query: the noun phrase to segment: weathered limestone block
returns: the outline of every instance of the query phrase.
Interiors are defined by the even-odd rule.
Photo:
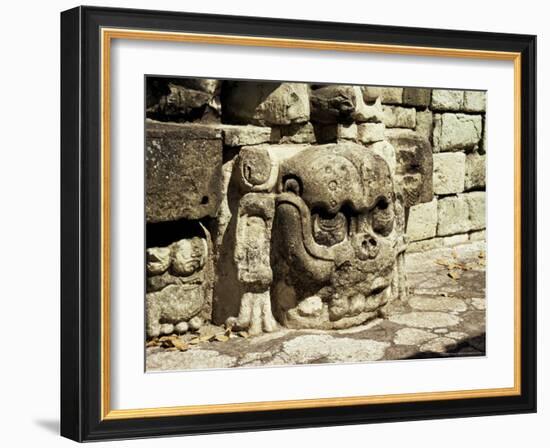
[[[437,232],[438,236],[445,236],[460,233],[467,233],[470,229],[470,213],[468,203],[463,195],[453,197],[448,197],[438,200],[438,227]]]
[[[486,91],[464,91],[464,105],[463,110],[467,112],[485,112],[486,108]]]
[[[381,123],[362,123],[357,126],[357,140],[362,143],[367,144],[377,142],[384,140],[385,136],[385,125]]]
[[[221,198],[222,136],[220,130],[203,125],[162,123],[146,120],[146,200],[145,209],[147,222],[156,222],[183,219],[197,219],[207,216],[215,217]]]
[[[403,104],[405,105],[419,107],[427,107],[430,105],[432,92],[430,88],[403,88]]]
[[[271,128],[248,125],[217,125],[216,127],[221,130],[223,138],[224,144],[231,147],[237,147],[249,145],[254,145],[271,142]]]
[[[352,122],[343,124],[335,123],[319,125],[316,127],[317,137],[320,143],[330,143],[345,140],[356,141],[358,136],[358,125]]]
[[[205,122],[219,122],[221,109],[219,97],[220,81],[207,79],[201,80],[197,79],[175,78],[165,79],[152,77],[147,79],[147,115],[153,119],[176,121],[194,121],[199,120]]]
[[[482,135],[482,119],[481,115],[473,115],[445,113],[443,114],[436,114],[434,118],[434,127],[433,136],[434,152],[466,150],[473,150],[478,149]]]
[[[433,113],[429,110],[422,111],[416,111],[416,125],[415,130],[418,134],[422,136],[431,142],[433,133]]]
[[[434,199],[430,202],[415,205],[409,209],[409,214],[406,233],[409,240],[412,241],[417,241],[432,238],[436,236],[438,217],[438,212],[437,199]]]
[[[401,104],[403,101],[403,88],[399,87],[383,87],[367,86],[363,86],[362,89],[363,97],[365,102],[373,102],[380,98],[382,104]]]
[[[162,334],[172,333],[176,328],[178,332],[184,332],[188,325],[188,321],[196,317],[209,318],[211,313],[212,293],[212,265],[210,257],[211,245],[208,234],[204,228],[204,237],[197,236],[177,241],[166,247],[147,248],[146,332],[148,337],[156,337]]]
[[[407,108],[391,106],[382,106],[383,114],[383,122],[387,128],[407,128],[414,129],[416,125],[416,110],[413,108]]]
[[[286,126],[282,126],[275,129],[273,133],[278,132],[277,137],[271,140],[277,141],[282,144],[291,143],[303,144],[306,143],[315,143],[317,139],[313,125],[309,122],[304,124],[293,124]]]
[[[486,184],[485,177],[486,179],[486,156],[476,153],[471,153],[466,156],[465,179],[464,183],[465,189],[468,190],[484,188]]]
[[[468,234],[464,233],[463,234],[451,235],[452,236],[443,237],[441,238],[443,247],[452,247],[457,245],[466,243],[467,242],[469,238]]]
[[[459,193],[464,191],[465,177],[465,163],[466,157],[464,153],[460,152],[454,153],[438,153],[433,155],[433,168],[434,172],[433,177],[433,188],[435,194],[446,194]]]
[[[396,183],[400,188],[403,195],[405,207],[410,207],[418,203],[429,202],[433,199],[433,163],[431,146],[428,140],[411,130],[399,129],[387,129],[385,135],[389,143],[395,148],[397,165],[396,170]]]
[[[480,230],[484,229],[486,225],[485,202],[485,192],[479,191],[481,192],[473,192],[464,194],[469,208],[469,214],[470,230]]]
[[[413,241],[408,244],[407,249],[407,253],[424,252],[443,247],[443,238],[439,237],[428,239],[427,240]]]
[[[472,241],[484,241],[486,238],[486,231],[484,230],[480,230],[482,231],[474,231],[469,234],[469,240]]]
[[[464,100],[464,91],[462,90],[433,89],[432,92],[431,103],[431,107],[433,110],[448,111],[458,111],[463,108]]]
[[[447,247],[453,247],[458,245],[467,243],[469,240],[469,235],[465,233],[442,237],[437,237],[425,240],[415,241],[409,243],[407,249],[407,253],[424,252],[440,248]]]
[[[289,83],[234,81],[228,83],[224,86],[223,105],[223,114],[229,121],[239,124],[254,124],[263,126],[278,125],[287,125],[297,123],[306,123],[310,117],[310,108],[308,88],[307,84],[301,83]]]

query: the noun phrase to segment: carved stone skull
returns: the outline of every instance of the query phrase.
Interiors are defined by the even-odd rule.
[[[403,232],[401,221],[403,212],[394,189],[393,179],[387,162],[377,154],[353,143],[341,143],[308,148],[280,163],[276,199],[276,206],[272,232],[272,259],[273,279],[271,291],[272,306],[276,319],[285,326],[292,328],[313,328],[330,329],[345,328],[360,324],[375,316],[391,296],[398,252]]]

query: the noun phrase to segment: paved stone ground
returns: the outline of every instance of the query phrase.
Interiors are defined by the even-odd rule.
[[[181,336],[175,344],[179,349],[168,344],[157,345],[150,343],[146,349],[146,366],[148,371],[243,367],[366,361],[485,355],[485,242],[473,242],[463,245],[407,255],[406,262],[410,292],[408,303],[394,303],[387,311],[387,316],[352,329],[333,331],[299,330],[284,330],[255,337],[247,337],[246,333],[231,334],[220,327],[211,326],[203,327],[199,334]]]

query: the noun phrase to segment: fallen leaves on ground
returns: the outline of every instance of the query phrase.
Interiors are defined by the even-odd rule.
[[[168,351],[187,351],[192,347],[201,343],[214,341],[221,342],[226,342],[233,338],[248,338],[249,336],[248,332],[244,331],[233,332],[231,327],[229,327],[220,332],[207,329],[203,334],[199,329],[199,333],[190,339],[186,341],[179,336],[174,334],[154,338],[146,341],[146,347],[160,347]],[[188,334],[189,336],[193,336],[192,334]]]
[[[189,344],[176,335],[172,335],[168,336],[163,336],[159,338],[154,338],[146,342],[146,347],[161,347],[169,351],[185,351],[189,349]]]
[[[479,266],[485,266],[485,252],[481,251],[478,255],[478,260],[471,262],[465,263],[457,261],[458,257],[458,253],[454,249],[452,252],[452,259],[438,259],[434,262],[437,264],[445,267],[448,271],[447,275],[454,280],[460,279],[463,271],[468,271],[473,269]]]

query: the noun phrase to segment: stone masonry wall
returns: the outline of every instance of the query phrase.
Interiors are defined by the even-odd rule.
[[[406,231],[409,241],[409,252],[421,251],[443,246],[450,246],[466,242],[485,239],[485,217],[486,155],[487,144],[486,137],[486,93],[478,91],[403,88],[390,90],[402,90],[402,106],[416,110],[416,131],[424,134],[432,142],[433,160],[433,201],[415,205],[411,208]]]
[[[148,224],[182,219],[201,220],[212,234],[214,250],[222,243],[224,228],[232,215],[227,202],[227,185],[235,156],[240,152],[276,147],[278,152],[290,151],[305,145],[353,141],[383,156],[394,171],[396,181],[402,184],[408,211],[406,230],[410,253],[485,238],[486,92],[419,88],[331,85],[292,83],[232,81],[174,78],[147,78],[147,189],[146,212]],[[178,139],[184,140],[185,154],[167,154],[166,148],[176,147]],[[431,148],[422,147],[422,141],[430,141]]]

